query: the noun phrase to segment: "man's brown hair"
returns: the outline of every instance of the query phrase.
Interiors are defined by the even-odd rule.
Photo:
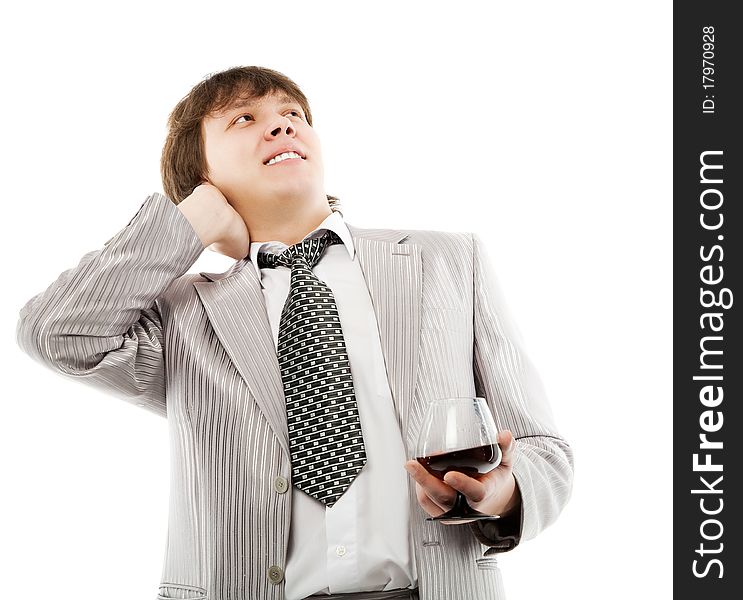
[[[207,167],[201,123],[205,116],[219,113],[238,99],[259,99],[276,92],[283,92],[300,104],[308,124],[312,127],[312,116],[308,100],[297,84],[281,73],[271,69],[255,66],[237,66],[208,76],[192,88],[190,92],[179,101],[168,117],[166,138],[161,157],[160,168],[164,192],[176,205],[190,195],[195,188],[206,180]],[[340,200],[327,194],[328,202],[332,210],[340,210]]]

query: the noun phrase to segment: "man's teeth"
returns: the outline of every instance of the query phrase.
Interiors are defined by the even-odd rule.
[[[288,158],[294,158],[301,159],[301,157],[298,153],[294,152],[285,152],[273,158],[266,164],[271,165],[282,161]]]

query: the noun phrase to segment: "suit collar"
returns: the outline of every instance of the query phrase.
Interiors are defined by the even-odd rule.
[[[339,234],[344,241],[345,246],[352,249],[351,259],[353,259],[356,253],[356,239],[365,239],[396,244],[401,242],[407,238],[409,234],[395,229],[386,229],[362,228],[356,227],[345,221],[340,221],[344,228],[332,227],[334,231]],[[248,256],[235,261],[226,271],[220,273],[204,272],[198,274],[211,282],[218,281],[232,276],[239,272],[249,263],[254,263],[251,259],[254,253],[251,243],[251,251]],[[343,234],[337,229],[346,229],[351,238],[349,240],[347,234]],[[327,225],[322,225],[314,231],[318,231],[321,227],[332,228]],[[256,267],[256,274],[260,282],[259,272]],[[331,214],[324,223],[329,221]],[[257,257],[257,250],[255,254]]]

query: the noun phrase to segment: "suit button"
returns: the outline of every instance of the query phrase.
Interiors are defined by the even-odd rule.
[[[283,579],[283,570],[278,566],[274,565],[268,568],[268,577],[271,583],[276,584],[280,583]]]
[[[278,476],[274,481],[274,485],[275,489],[279,494],[283,494],[287,492],[289,488],[288,480],[282,476]]]

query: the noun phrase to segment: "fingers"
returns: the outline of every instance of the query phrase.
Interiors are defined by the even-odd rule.
[[[448,507],[441,507],[428,496],[420,485],[416,481],[416,494],[419,504],[429,516],[436,517],[448,511]]]
[[[512,467],[514,458],[515,448],[515,440],[511,431],[506,429],[498,431],[497,440],[502,452],[501,464],[505,466]]]
[[[405,463],[405,467],[408,472],[417,483],[416,492],[417,498],[422,508],[432,516],[437,516],[447,511],[453,506],[456,496],[456,491],[449,486],[426,471],[425,468],[416,461],[411,460]]]
[[[480,502],[490,495],[492,487],[488,479],[485,483],[459,472],[450,472],[445,475],[444,480],[448,485],[464,494],[467,498],[473,502]]]

